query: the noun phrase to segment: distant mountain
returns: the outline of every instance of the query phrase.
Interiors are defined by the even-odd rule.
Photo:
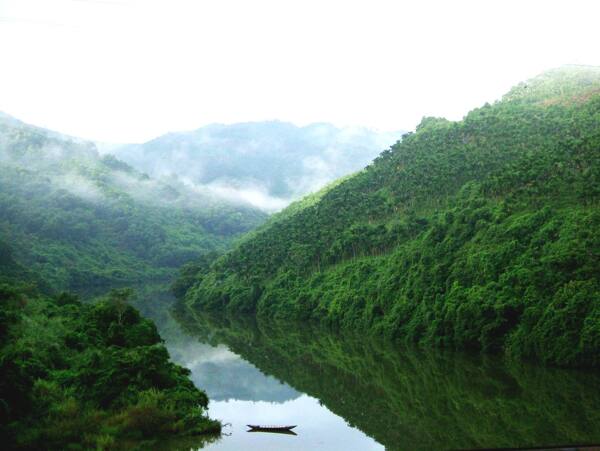
[[[264,317],[291,317],[323,321],[337,327],[366,331],[402,340],[443,347],[504,352],[511,356],[534,358],[557,365],[600,367],[600,67],[565,67],[544,73],[513,88],[502,100],[471,111],[462,121],[453,122],[440,118],[424,118],[419,126],[363,170],[298,202],[273,217],[209,267],[200,270],[186,296],[187,304],[205,310],[253,311]]]
[[[159,181],[139,172],[111,155],[101,156],[93,143],[28,125],[3,113],[0,117],[0,243],[4,242],[2,253],[35,274],[53,289],[68,289],[80,292],[115,284],[130,284],[164,278],[173,273],[176,267],[207,252],[226,248],[233,238],[263,222],[266,214],[248,205],[216,197],[213,193],[191,188],[176,180]]]
[[[266,211],[278,210],[300,197],[321,188],[332,180],[364,168],[372,159],[399,139],[402,132],[379,133],[365,128],[338,128],[328,123],[316,123],[301,128],[287,122],[271,121],[242,123],[227,125],[211,125],[189,132],[170,133],[145,143],[119,146],[101,146],[101,150],[111,153],[134,167],[155,177],[168,177],[177,176],[180,180],[193,186],[201,186],[220,196],[234,200],[242,199]]]

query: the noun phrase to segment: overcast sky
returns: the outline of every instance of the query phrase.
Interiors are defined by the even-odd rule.
[[[197,128],[208,123],[279,119],[301,124],[324,120],[339,125],[362,125],[385,130],[413,128],[424,114],[459,119],[470,109],[500,97],[512,85],[551,67],[570,63],[600,65],[600,1],[455,1],[367,1],[156,0],[0,0],[0,110],[32,123],[85,138],[113,142],[145,141],[165,132]]]

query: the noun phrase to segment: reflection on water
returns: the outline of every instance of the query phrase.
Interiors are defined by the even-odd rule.
[[[263,322],[247,319],[200,316],[180,309],[174,312],[181,327],[171,327],[166,341],[174,359],[192,370],[194,380],[211,397],[210,414],[234,425],[224,429],[232,433],[205,449],[304,449],[361,450],[380,449],[417,450],[541,446],[571,443],[600,443],[600,374],[544,368],[538,366],[509,364],[495,358],[476,358],[457,354],[409,350],[363,337],[335,334],[326,330],[301,324]],[[298,424],[297,437],[245,433],[247,423],[266,424]]]
[[[257,401],[282,402],[297,398],[301,394],[289,386],[272,377],[266,377],[254,366],[233,353],[225,345],[211,346],[192,339],[183,350],[181,347],[170,347],[172,359],[192,370],[192,379],[197,386],[203,388],[207,393],[212,401],[219,401],[232,399],[248,401]]]
[[[232,436],[226,436],[217,444],[207,447],[210,450],[336,450],[375,450],[382,451],[383,447],[357,429],[348,426],[344,419],[334,414],[312,397],[303,395],[295,399],[281,403],[273,403],[262,401],[252,402],[233,400],[210,403],[210,415],[225,422],[233,422],[232,427],[225,428],[225,432],[231,432]],[[275,424],[298,424],[294,431],[299,435],[295,436],[267,433],[249,433],[246,424],[253,423],[266,425]]]
[[[210,399],[209,412],[210,416],[228,424],[224,429],[224,436],[215,443],[204,445],[206,450],[317,450],[380,451],[385,448],[359,430],[348,425],[344,419],[334,414],[317,399],[300,392],[273,376],[265,374],[254,365],[229,349],[227,345],[207,336],[212,333],[204,329],[201,337],[193,333],[187,333],[174,321],[163,315],[153,317],[159,326],[173,360],[191,370],[193,382],[206,391]],[[251,423],[268,425],[273,424],[297,424],[297,436],[265,433],[248,433],[246,425]],[[168,450],[169,443],[162,445]],[[184,318],[189,326],[189,318]]]

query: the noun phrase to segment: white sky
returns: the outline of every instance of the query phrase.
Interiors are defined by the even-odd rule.
[[[413,128],[424,114],[460,119],[468,110],[500,97],[509,87],[546,69],[568,63],[600,65],[600,1],[509,1],[438,1],[214,0],[0,0],[0,110],[31,123],[89,139],[117,142],[145,141],[168,131],[197,128],[208,123],[276,119],[302,124],[324,120],[340,125],[362,125],[386,130]]]

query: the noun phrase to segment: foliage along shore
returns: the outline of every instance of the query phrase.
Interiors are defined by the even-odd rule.
[[[293,205],[294,212],[284,212],[216,261],[187,266],[177,287],[189,306],[200,309],[254,312],[260,316],[289,317],[322,321],[335,327],[368,331],[395,339],[441,347],[503,352],[511,356],[534,359],[558,366],[600,367],[600,145],[600,69],[592,67],[567,67],[549,71],[512,89],[501,101],[473,110],[460,122],[426,117],[416,129],[378,157],[368,168],[320,194],[317,202]]]
[[[120,449],[126,441],[128,449],[144,443],[149,446],[157,440],[199,434],[219,435],[221,424],[206,416],[208,397],[191,382],[188,369],[173,364],[153,322],[141,317],[137,310],[126,303],[131,291],[126,289],[114,290],[102,300],[93,304],[81,303],[76,296],[65,293],[58,295],[43,295],[22,275],[29,274],[4,252],[0,259],[0,409],[0,440],[4,449]],[[196,442],[201,443],[206,439],[200,438]]]

